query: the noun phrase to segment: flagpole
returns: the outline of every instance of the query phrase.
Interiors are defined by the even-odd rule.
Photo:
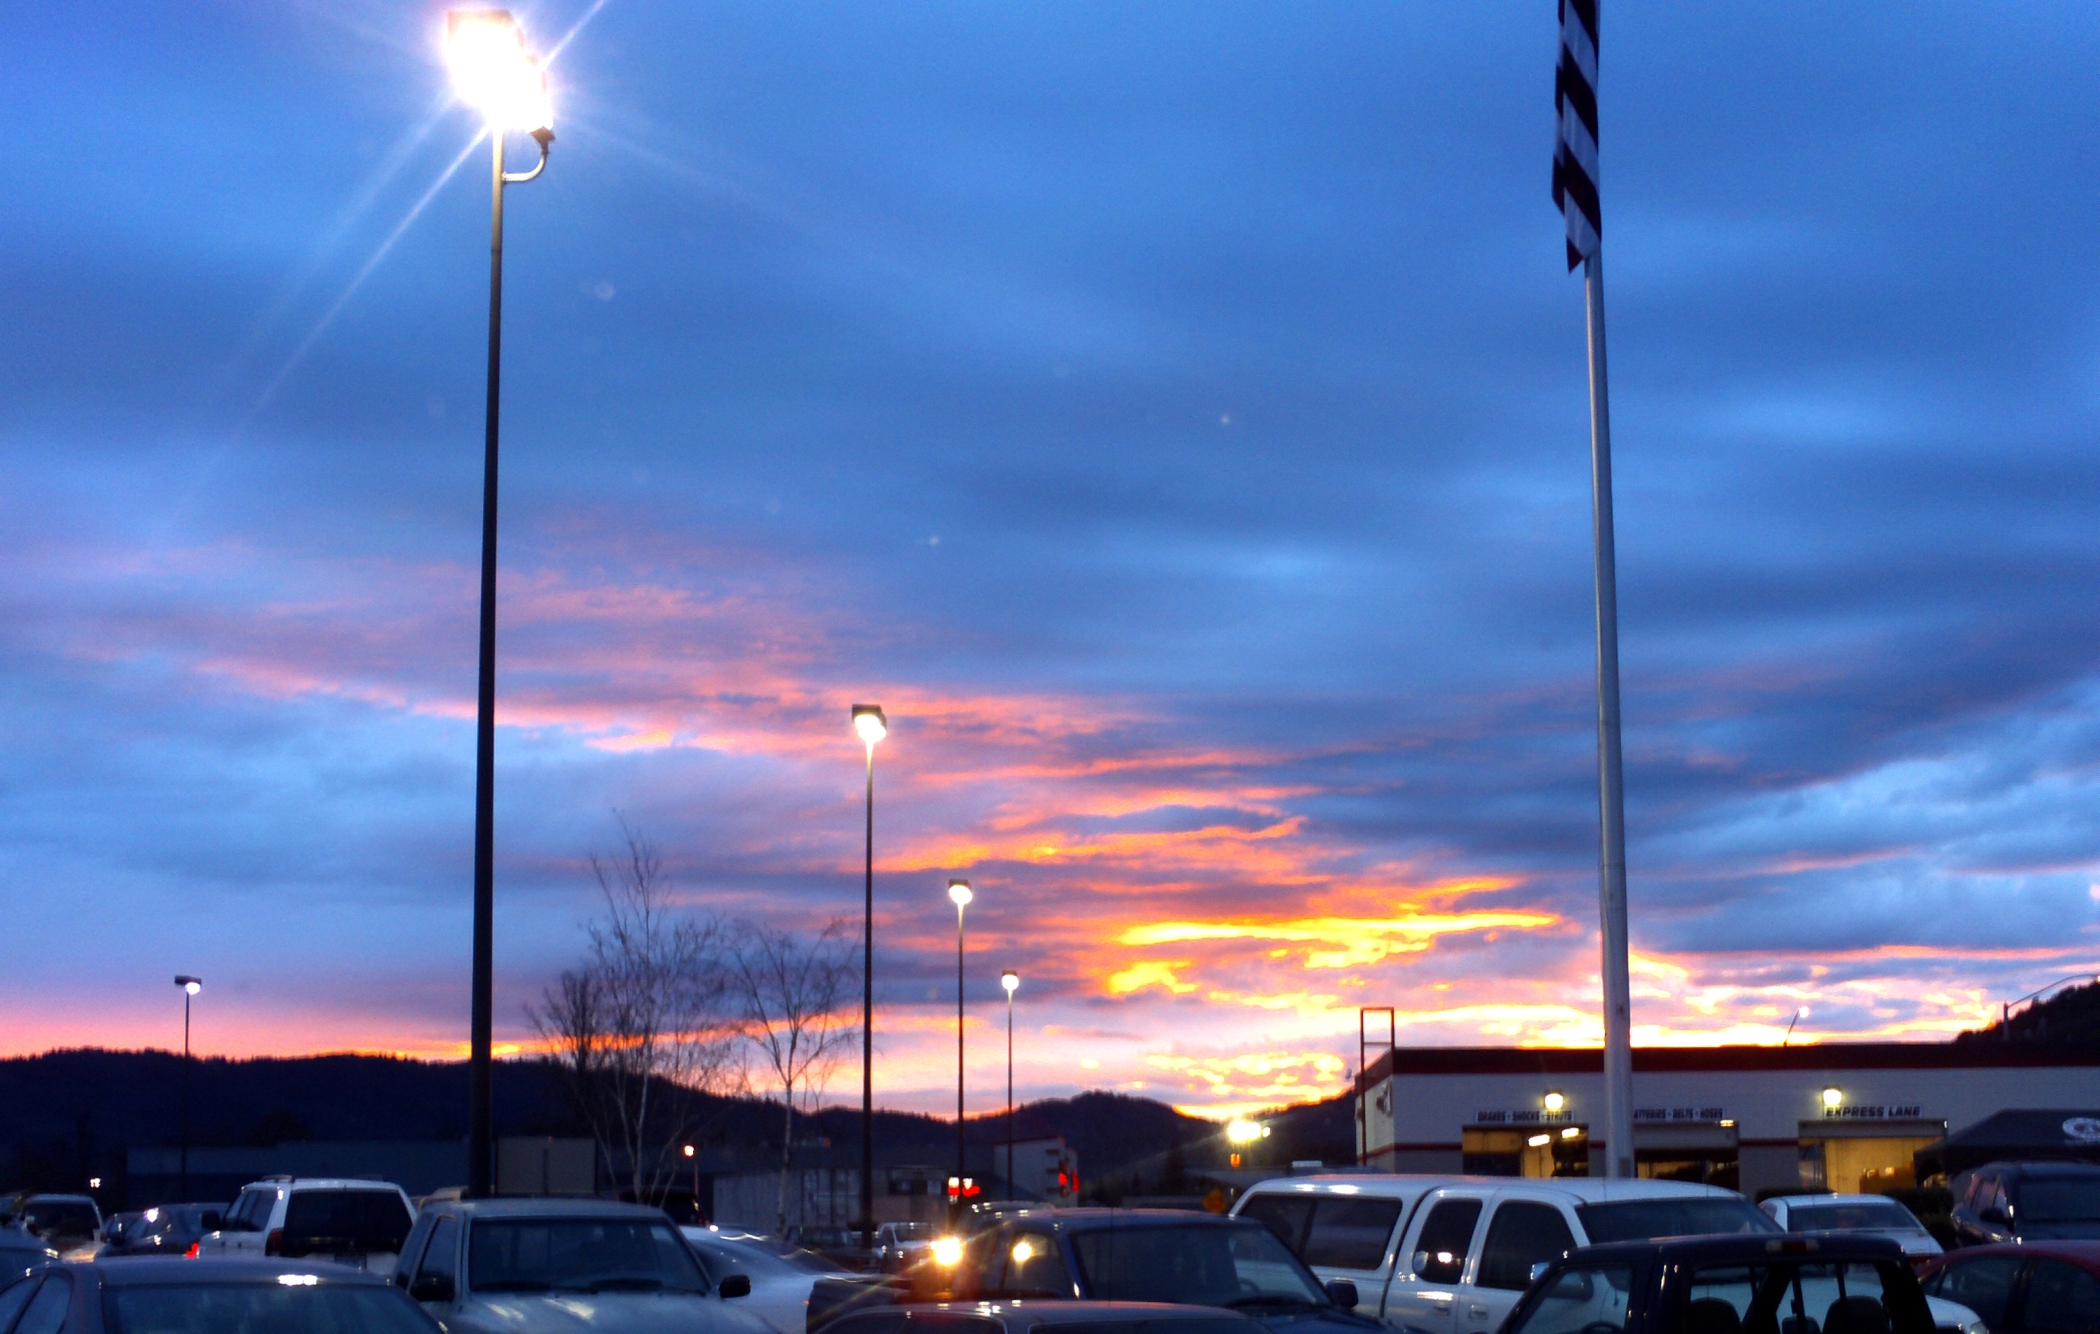
[[[1591,415],[1593,492],[1593,531],[1596,608],[1600,849],[1601,971],[1604,1041],[1606,1177],[1630,1178],[1635,1175],[1632,1116],[1630,1008],[1615,554],[1601,241],[1584,260]]]

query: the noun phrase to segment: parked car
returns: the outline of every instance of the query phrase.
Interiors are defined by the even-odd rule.
[[[1848,1231],[1884,1236],[1896,1242],[1913,1261],[1941,1254],[1943,1249],[1914,1214],[1900,1202],[1882,1195],[1825,1193],[1771,1197],[1758,1206],[1789,1232]]]
[[[0,1226],[0,1282],[9,1281],[27,1271],[62,1259],[59,1252],[34,1235],[19,1227],[9,1224]],[[6,1322],[0,1319],[0,1330],[5,1330]]]
[[[119,1215],[129,1221],[112,1235],[110,1229],[105,1228],[105,1244],[99,1255],[103,1258],[134,1257],[153,1255],[184,1255],[200,1243],[206,1234],[219,1228],[227,1205],[214,1203],[162,1205],[135,1215]]]
[[[166,1334],[178,1331],[355,1331],[359,1334],[441,1334],[421,1309],[377,1277],[329,1264],[316,1265],[241,1257],[200,1262],[175,1257],[46,1266],[0,1288],[0,1330],[12,1325],[18,1334]]]
[[[744,1305],[753,1287],[748,1275],[731,1273],[714,1283],[677,1227],[657,1208],[617,1202],[564,1198],[505,1198],[428,1204],[410,1234],[394,1279],[451,1334],[735,1334],[774,1334],[769,1324]]]
[[[1957,1181],[1952,1219],[1957,1246],[1977,1246],[2001,1242],[2049,1239],[2100,1239],[2100,1165],[2063,1162],[1994,1162],[1975,1169]]]
[[[16,1210],[14,1222],[69,1258],[84,1258],[93,1253],[102,1232],[103,1220],[98,1206],[92,1198],[84,1195],[38,1194],[25,1197]]]
[[[197,1244],[197,1255],[236,1254],[326,1259],[386,1275],[392,1274],[402,1245],[414,1221],[414,1211],[405,1193],[393,1183],[371,1180],[285,1177],[265,1180],[245,1186],[216,1229],[205,1233]]]
[[[1974,1310],[1992,1334],[2006,1334],[2010,1331],[2082,1331],[2100,1328],[2100,1241],[2042,1240],[1963,1248],[1926,1263],[1920,1270],[1920,1282],[1928,1295],[1959,1303]]]
[[[874,1258],[875,1268],[884,1273],[900,1273],[910,1268],[926,1255],[941,1232],[940,1226],[931,1222],[889,1222],[879,1225],[875,1235]]]
[[[1456,1334],[1495,1329],[1527,1286],[1533,1266],[1581,1245],[1664,1236],[1715,1234],[1777,1235],[1780,1226],[1740,1195],[1715,1187],[1655,1180],[1551,1179],[1365,1174],[1285,1178],[1257,1184],[1236,1203],[1234,1216],[1260,1220],[1326,1280],[1348,1280],[1362,1297],[1361,1311],[1397,1328]]]
[[[996,1303],[907,1305],[863,1312],[835,1321],[826,1334],[1031,1334],[1035,1331],[1058,1331],[1062,1334],[1264,1334],[1260,1326],[1241,1314],[1220,1309],[1148,1303],[1071,1301],[1055,1303]]]
[[[820,1281],[811,1298],[812,1318],[925,1299],[938,1291],[943,1300],[996,1302],[1115,1301],[1226,1308],[1249,1316],[1275,1332],[1288,1328],[1295,1334],[1360,1334],[1378,1331],[1376,1323],[1352,1313],[1358,1295],[1346,1281],[1326,1286],[1266,1228],[1255,1222],[1192,1211],[1083,1208],[1032,1213],[972,1238],[960,1260],[946,1271],[934,1255],[908,1275],[872,1289]]]
[[[1818,1331],[1822,1334],[1934,1334],[1939,1325],[1902,1250],[1889,1239],[1867,1235],[1771,1236],[1740,1234],[1619,1243],[1579,1248],[1544,1265],[1501,1327],[1502,1334],[1731,1334],[1743,1331]],[[1982,1334],[1981,1323],[1965,1310],[1957,1334]]]
[[[854,1278],[858,1275],[835,1262],[799,1248],[778,1249],[763,1239],[728,1236],[718,1229],[685,1226],[680,1231],[699,1256],[703,1267],[718,1287],[727,1276],[739,1273],[748,1279],[751,1289],[744,1305],[780,1334],[805,1334],[810,1291],[821,1277]]]

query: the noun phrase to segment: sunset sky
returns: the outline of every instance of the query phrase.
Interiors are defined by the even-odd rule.
[[[546,176],[509,194],[498,789],[498,1042],[529,1043],[524,1006],[582,951],[591,855],[619,849],[622,818],[660,846],[682,902],[805,931],[859,913],[862,757],[848,705],[882,703],[893,725],[877,756],[879,1100],[925,1111],[952,1106],[953,874],[970,877],[971,1108],[1002,1103],[1001,968],[1018,969],[1022,1096],[1133,1089],[1209,1115],[1337,1091],[1355,1062],[1359,1006],[1397,1006],[1407,1044],[1597,1042],[1594,692],[1583,307],[1548,196],[1556,22],[1552,2],[550,2],[515,7],[552,67],[558,138]],[[1602,164],[1616,441],[1636,1042],[1774,1042],[1803,1005],[1797,1037],[1941,1040],[2054,977],[2100,964],[2100,8],[2074,4],[1613,2],[1602,20]],[[83,0],[0,12],[8,159],[0,397],[1,1051],[180,1044],[179,971],[203,975],[195,1039],[205,1053],[465,1052],[488,187],[485,152],[440,63],[441,4]]]

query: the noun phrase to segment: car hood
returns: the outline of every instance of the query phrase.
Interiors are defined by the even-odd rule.
[[[1294,1334],[1338,1334],[1343,1331],[1385,1330],[1384,1326],[1374,1319],[1338,1308],[1325,1308],[1271,1313],[1245,1309],[1241,1312],[1272,1330],[1290,1331]]]
[[[518,1293],[471,1297],[440,1319],[448,1329],[457,1327],[503,1334],[581,1334],[585,1331],[612,1331],[621,1334],[772,1334],[768,1325],[756,1316],[714,1297],[677,1293],[608,1292],[597,1294],[575,1293]]]

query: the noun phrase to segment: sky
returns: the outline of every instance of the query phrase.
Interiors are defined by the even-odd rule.
[[[549,65],[558,137],[544,176],[507,194],[495,939],[498,1044],[529,1052],[528,1006],[583,950],[593,855],[618,852],[624,823],[655,843],[683,908],[808,932],[860,913],[863,757],[848,706],[879,702],[892,720],[876,758],[877,1100],[924,1111],[953,1106],[954,936],[946,879],[968,876],[969,1106],[1003,1105],[1002,968],[1017,969],[1016,1078],[1022,1098],[1112,1087],[1215,1116],[1346,1088],[1362,1006],[1394,1006],[1404,1045],[1598,1042],[1594,655],[1584,308],[1549,197],[1556,12],[1549,0],[1009,4],[548,0],[515,10]],[[1636,1042],[1723,1043],[1792,1040],[1942,1040],[2058,976],[2100,967],[2100,253],[2100,12],[2085,4],[1625,2],[1604,11],[1600,83]],[[0,110],[10,128],[0,347],[0,1052],[180,1044],[179,971],[205,977],[194,1033],[202,1053],[465,1052],[489,179],[477,118],[451,99],[433,4],[84,1],[0,11]]]

